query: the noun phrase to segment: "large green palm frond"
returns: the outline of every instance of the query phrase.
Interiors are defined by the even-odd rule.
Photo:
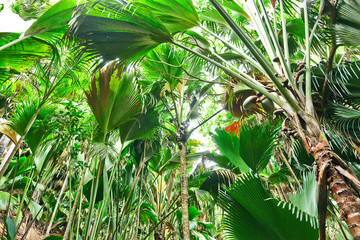
[[[275,142],[279,132],[279,127],[269,121],[258,125],[259,124],[244,123],[241,127],[239,137],[224,130],[217,130],[213,137],[214,140],[219,148],[220,152],[230,160],[235,166],[239,167],[242,172],[247,172],[250,168],[257,172],[261,172],[267,164],[272,154],[272,151],[275,146]]]
[[[31,25],[23,35],[19,36],[15,39],[13,39],[5,44],[0,44],[0,51],[20,42],[35,36],[40,39],[49,43],[53,43],[62,38],[69,26],[68,24],[72,17],[74,9],[81,5],[85,3],[85,0],[61,0],[55,4],[50,8]]]
[[[360,64],[358,60],[354,62],[347,62],[336,64],[334,64],[329,76],[329,80],[327,83],[329,87],[326,96],[327,108],[318,107],[317,110],[323,117],[323,122],[329,124],[325,125],[327,129],[334,128],[331,132],[336,130],[344,135],[345,138],[349,136],[355,137],[356,139],[360,139],[360,134],[358,126],[360,123],[360,89],[359,85],[360,69]],[[326,72],[326,62],[322,62],[313,68],[314,87],[317,91],[321,92],[324,84]],[[331,136],[330,141],[334,138]]]
[[[348,46],[355,46],[359,45],[360,31],[360,20],[359,16],[360,12],[360,0],[340,0],[337,4],[337,23],[333,26],[333,30],[338,38],[338,43]]]
[[[117,63],[114,62],[107,65],[96,73],[93,77],[90,89],[85,92],[88,102],[93,112],[102,131],[106,135],[110,131],[121,125],[138,118],[142,111],[142,107],[141,96],[137,87],[137,85],[134,81],[134,75],[131,73],[124,73],[124,66],[119,67]]]
[[[130,143],[128,142],[138,139],[152,137],[154,136],[155,130],[159,125],[159,119],[158,121],[159,115],[157,111],[156,111],[152,108],[148,108],[145,112],[141,114],[135,119],[127,122],[119,126],[120,136],[121,142],[124,144]]]
[[[49,57],[51,52],[51,46],[45,42],[41,40],[34,38],[29,38],[14,45],[4,50],[0,51],[0,81],[5,80],[14,73],[19,73],[23,71],[31,68],[34,64],[34,60],[40,58]],[[0,33],[0,46],[6,45],[6,44],[19,38],[20,34],[18,33]]]
[[[192,0],[135,0],[135,2],[141,3],[149,7],[152,12],[157,16],[169,31],[171,33],[181,32],[193,27],[198,26],[200,23],[196,10],[193,4]]]
[[[48,106],[44,106],[40,111],[33,125],[28,132],[25,137],[25,141],[28,145],[33,153],[34,153],[41,142],[50,134],[52,129],[50,120],[53,115],[55,110],[54,107]],[[24,135],[27,125],[37,110],[39,105],[35,102],[23,102],[23,104],[15,106],[15,114],[10,117],[10,122],[7,124],[20,135]]]
[[[114,0],[109,0],[105,1],[100,1],[90,7],[85,5],[77,12],[71,23],[71,32],[77,36],[82,41],[81,45],[88,51],[92,51],[95,56],[101,57],[101,61],[105,62],[109,60],[121,59],[121,61],[128,60],[137,60],[157,46],[162,43],[171,41],[172,37],[170,33],[157,17],[150,9],[140,4],[134,4],[124,5]]]
[[[305,239],[310,240],[314,240],[318,239],[318,233],[316,219],[303,212],[293,205],[288,203],[283,204],[272,198],[270,194],[264,189],[260,179],[252,174],[246,174],[241,177],[229,188],[225,188],[225,192],[220,192],[220,205],[225,212],[225,216],[223,223],[227,239],[241,240],[242,239],[260,240],[264,239],[271,240],[300,240]]]

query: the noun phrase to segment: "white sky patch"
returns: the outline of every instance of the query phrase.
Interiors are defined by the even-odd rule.
[[[0,32],[9,32],[22,33],[26,31],[31,25],[35,20],[24,21],[20,16],[12,12],[10,7],[12,2],[14,1],[10,0],[0,0],[0,4],[4,4],[4,8],[0,13]]]

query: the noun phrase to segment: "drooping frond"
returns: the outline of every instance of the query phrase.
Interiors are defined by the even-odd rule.
[[[197,12],[193,4],[192,0],[136,0],[134,1],[145,5],[150,8],[150,11],[154,13],[171,33],[175,33],[184,31],[195,26],[198,26],[200,22],[198,17]]]
[[[95,56],[100,57],[102,62],[118,59],[122,61],[129,60],[137,60],[143,56],[148,52],[160,44],[166,42],[170,42],[172,38],[168,30],[151,10],[143,5],[139,4],[131,4],[125,6],[114,0],[100,1],[89,8],[85,7],[81,8],[76,14],[71,23],[71,32],[81,39],[84,50],[93,52]]]
[[[29,38],[1,51],[0,52],[0,81],[5,80],[14,73],[19,73],[25,70],[29,70],[34,64],[34,60],[45,57],[49,57],[51,52],[51,46],[47,44],[43,41],[35,38]],[[0,33],[0,46],[4,45],[19,38],[20,34],[16,33]]]
[[[223,185],[227,187],[229,187],[236,181],[237,177],[232,171],[226,170],[216,170],[211,172],[204,182],[201,184],[200,189],[207,191],[215,195],[216,196],[218,196],[219,192]]]
[[[340,0],[337,5],[337,23],[333,26],[333,30],[337,36],[339,44],[342,44],[348,46],[355,46],[359,45],[360,31],[360,20],[359,16],[360,12],[360,0]]]

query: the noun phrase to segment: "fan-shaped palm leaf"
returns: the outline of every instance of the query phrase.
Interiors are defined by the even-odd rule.
[[[132,4],[127,6],[121,5],[118,1],[112,0],[99,2],[89,9],[84,7],[76,15],[72,22],[72,32],[76,34],[80,39],[84,40],[82,44],[87,51],[92,50],[96,56],[101,56],[103,60],[114,60],[119,58],[122,60],[136,60],[144,55],[149,51],[162,43],[171,41],[172,37],[167,29],[151,11],[143,5],[139,4]]]
[[[136,0],[136,2],[141,3],[145,5],[150,8],[153,13],[157,16],[169,31],[169,32],[174,33],[187,30],[188,29],[199,25],[199,19],[197,13],[193,4],[192,0]]]
[[[184,60],[184,52],[175,52],[174,48],[168,45],[162,45],[147,54],[146,58],[142,62],[144,70],[147,72],[146,75],[147,79],[151,79],[155,81],[158,80],[166,80],[173,88],[177,85],[180,80],[179,78],[184,74],[182,67]]]
[[[46,106],[41,109],[34,123],[27,134],[25,132],[27,125],[37,110],[38,108],[38,104],[34,102],[24,102],[23,104],[16,107],[15,114],[10,118],[10,122],[8,125],[15,131],[22,136],[26,134],[25,139],[24,139],[29,146],[32,152],[34,153],[39,145],[44,139],[47,136],[51,133],[51,125],[50,120],[54,112],[54,107]]]
[[[318,231],[316,225],[316,219],[299,210],[293,204],[286,204],[279,206],[280,202],[270,198],[271,196],[264,188],[259,178],[251,174],[241,176],[230,188],[225,188],[226,192],[221,192],[220,197],[220,205],[226,213],[223,223],[226,233],[227,239],[234,239],[238,240],[243,239],[259,239],[277,240],[281,239],[286,240],[291,239],[296,240],[309,239],[318,239]]]
[[[121,142],[124,144],[137,139],[144,138],[152,136],[154,136],[154,130],[158,125],[158,118],[159,116],[158,112],[151,108],[152,109],[147,109],[147,111],[134,120],[128,122],[123,124],[119,127]]]
[[[98,122],[101,129],[105,135],[111,130],[121,125],[134,120],[140,115],[142,108],[141,98],[136,85],[133,74],[124,74],[124,66],[118,67],[115,62],[106,66],[95,74],[92,80],[92,83],[89,91],[85,91],[88,102]]]
[[[238,137],[223,130],[217,130],[213,138],[219,148],[220,152],[230,160],[235,166],[239,167],[242,172],[248,172],[250,168],[259,172],[264,168],[270,159],[275,143],[276,138],[279,132],[279,128],[273,126],[272,122],[266,122],[259,125],[252,126],[248,123],[243,124],[241,127],[239,137]]]

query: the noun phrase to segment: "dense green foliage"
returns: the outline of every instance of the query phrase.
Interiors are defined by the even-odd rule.
[[[336,167],[355,196],[359,196],[360,154],[359,122],[360,44],[359,0],[320,1],[204,0],[102,0],[61,0],[57,2],[38,1],[14,1],[10,8],[25,20],[34,19],[30,27],[22,33],[0,32],[0,215],[0,235],[2,239],[201,239],[317,239],[322,236],[325,219],[327,239],[350,239],[352,234],[334,197],[321,190],[320,161],[314,158],[320,144],[312,146],[315,140],[329,143],[332,154],[338,158]]]

